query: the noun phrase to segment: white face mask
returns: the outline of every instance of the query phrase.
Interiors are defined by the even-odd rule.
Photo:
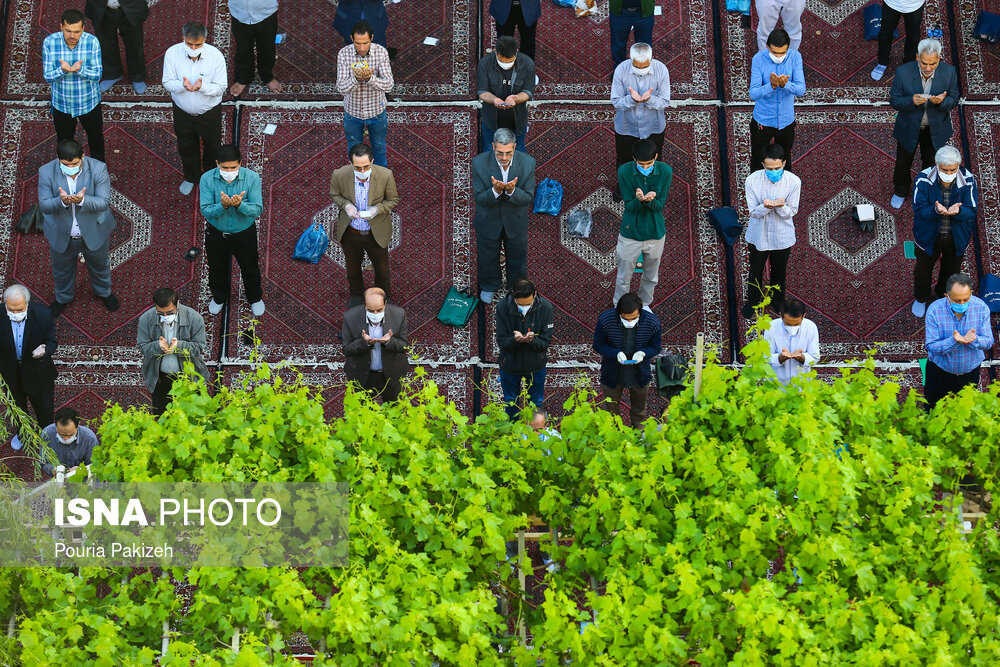
[[[945,183],[951,183],[957,178],[958,172],[950,174],[946,174],[939,171],[938,175],[941,181]]]
[[[633,65],[632,70],[635,75],[641,77],[649,74],[651,68],[647,66],[648,67],[642,68],[638,68]]]
[[[784,327],[789,336],[793,336],[797,334],[801,326],[802,325],[789,326],[791,325],[784,325]]]
[[[375,324],[381,323],[384,318],[384,311],[382,312],[375,313],[368,311],[366,311],[369,321]]]
[[[224,180],[231,183],[238,176],[239,172],[239,168],[233,171],[227,171],[220,168],[219,172]]]
[[[201,49],[193,49],[185,43],[184,48],[185,52],[188,56],[192,58],[196,58],[200,57],[201,53]]]
[[[528,304],[530,305],[518,305],[517,307],[518,309],[522,315],[526,315],[527,313],[530,309],[532,304]]]
[[[628,329],[634,328],[638,323],[639,319],[638,317],[632,320],[628,320],[620,317],[621,322],[624,327]]]
[[[368,179],[371,173],[372,169],[370,168],[361,172],[355,171],[355,175],[357,179],[364,181]]]
[[[175,322],[177,315],[175,313],[168,315],[160,315],[159,317],[161,322],[167,324],[172,324]]]
[[[774,55],[773,53],[769,51],[769,56],[773,63],[780,64],[784,61],[787,56],[787,52],[779,56]]]
[[[501,69],[506,70],[510,70],[515,65],[516,59],[506,63],[499,60],[498,57],[497,62]]]
[[[28,311],[17,312],[13,312],[7,309],[7,314],[10,320],[14,322],[20,322],[25,320]]]
[[[70,445],[77,441],[77,435],[75,435],[65,438],[61,435],[57,434],[57,438],[59,442],[65,445]]]

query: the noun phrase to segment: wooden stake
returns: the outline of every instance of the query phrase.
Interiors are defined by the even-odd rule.
[[[695,360],[694,393],[694,401],[698,400],[701,388],[704,351],[704,333],[699,332],[696,337]]]
[[[519,629],[522,645],[527,646],[526,629],[523,618],[523,600],[526,590],[526,576],[523,568],[521,565],[521,560],[524,556],[525,552],[525,529],[518,530],[518,575],[522,596],[522,603],[519,610]]]
[[[170,640],[170,626],[168,620],[164,620],[162,624],[162,633],[161,637],[162,641],[161,648],[161,654],[166,657]]]

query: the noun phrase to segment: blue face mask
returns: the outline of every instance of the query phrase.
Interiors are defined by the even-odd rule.
[[[64,164],[60,163],[60,168],[63,173],[68,176],[74,176],[78,174],[81,168],[80,164],[74,167],[68,166]]]
[[[650,176],[653,171],[655,164],[648,167],[643,167],[637,163],[636,165],[639,172],[645,176]]]
[[[964,314],[969,309],[970,302],[966,302],[961,304],[949,301],[950,306],[953,312],[957,314]]]
[[[782,178],[783,172],[783,168],[778,169],[767,169],[765,170],[767,177],[772,183],[776,183]]]

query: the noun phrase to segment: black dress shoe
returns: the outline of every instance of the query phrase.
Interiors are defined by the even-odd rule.
[[[742,308],[741,312],[742,316],[746,319],[753,319],[755,316],[755,309],[753,305],[746,303]]]
[[[387,51],[391,62],[395,59],[398,53],[398,49],[391,47],[387,47]]]
[[[621,194],[616,190],[612,192],[612,197],[613,201],[615,204],[620,203],[624,200]]]
[[[52,313],[53,320],[57,319],[60,315],[70,304],[56,301],[53,301],[50,307],[51,315]]]
[[[109,312],[113,312],[117,311],[120,307],[120,302],[118,298],[112,293],[105,297],[99,297]]]

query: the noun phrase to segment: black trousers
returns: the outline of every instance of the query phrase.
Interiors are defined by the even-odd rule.
[[[478,280],[481,291],[495,292],[500,289],[502,282],[500,259],[501,244],[503,246],[506,262],[507,285],[510,289],[518,279],[526,277],[526,266],[527,240],[526,235],[520,238],[513,238],[508,236],[502,231],[499,239],[487,239],[477,234]]]
[[[365,289],[363,271],[363,262],[366,252],[372,264],[375,277],[375,286],[383,290],[387,299],[391,297],[389,259],[388,249],[380,246],[371,233],[362,234],[348,226],[341,240],[341,244],[344,252],[350,294],[350,298],[362,298]]]
[[[787,266],[791,250],[790,248],[780,250],[760,251],[752,244],[748,244],[749,256],[749,274],[747,286],[747,303],[755,307],[763,300],[764,290],[763,274],[765,265],[769,264],[770,270],[770,285],[777,287],[772,296],[771,303],[776,305],[783,302],[786,285]]]
[[[123,75],[119,42],[119,34],[125,47],[126,65],[129,77],[132,82],[141,82],[145,80],[145,65],[143,23],[134,26],[120,9],[106,8],[99,26],[94,26],[101,50],[103,79],[117,79]]]
[[[383,401],[392,402],[397,400],[401,391],[401,383],[399,379],[388,378],[383,371],[370,371],[364,375],[359,383],[373,398],[381,397]]]
[[[34,409],[36,421],[42,429],[54,422],[54,384],[41,391],[29,393],[25,390],[23,383],[19,377],[14,379],[8,385],[16,405],[27,414],[29,401]],[[24,349],[22,354],[31,354],[31,350]]]
[[[222,304],[230,298],[231,274],[231,261],[234,256],[240,269],[247,301],[252,304],[262,300],[262,292],[256,223],[241,232],[225,234],[210,224],[206,224],[205,247],[209,273],[209,288],[214,302]]]
[[[912,196],[911,184],[911,169],[915,152],[910,152],[897,142],[897,148],[893,179],[894,194],[904,198]],[[921,169],[925,169],[934,165],[935,150],[928,127],[923,127],[919,133],[917,146],[920,152],[922,165]]]
[[[784,148],[786,164],[785,169],[792,171],[792,146],[794,142],[796,122],[794,121],[782,129],[760,125],[756,120],[751,119],[750,126],[751,160],[751,172],[762,169],[766,151],[772,140]]]
[[[244,24],[232,18],[232,31],[236,44],[234,61],[236,82],[248,86],[253,79],[254,67],[254,52],[256,51],[257,71],[265,84],[274,79],[273,70],[276,58],[277,11],[274,14],[255,24]]]
[[[633,149],[634,145],[639,139],[634,136],[616,133],[615,133],[616,167],[619,167],[625,163],[633,161]],[[660,132],[652,135],[646,138],[653,140],[657,147],[657,152],[660,156],[657,160],[664,161],[662,153],[664,138],[664,132]]]
[[[185,181],[198,184],[203,173],[216,167],[216,154],[221,144],[222,128],[221,103],[198,116],[189,114],[173,103],[173,124],[184,174]]]
[[[155,416],[161,416],[170,402],[169,393],[177,375],[160,372],[156,385],[153,392],[151,401],[152,407],[151,413]]]
[[[895,30],[901,17],[903,17],[905,33],[902,64],[916,59],[916,50],[921,36],[920,25],[922,20],[923,6],[910,13],[901,13],[889,6],[883,0],[880,32],[878,36],[878,65],[888,65]]]
[[[106,162],[103,129],[102,104],[98,103],[92,110],[80,116],[75,117],[52,108],[53,118],[58,141],[75,138],[77,120],[85,131],[91,157],[102,162]]]
[[[932,409],[936,404],[948,394],[957,392],[969,384],[978,386],[980,379],[980,371],[979,367],[968,373],[957,375],[945,371],[928,359],[926,365],[926,373],[924,389],[924,395],[928,403],[928,409]]]
[[[937,282],[934,290],[935,298],[939,299],[944,296],[946,283],[949,277],[954,274],[960,272],[964,256],[957,255],[952,236],[943,237],[937,236],[931,255],[927,254],[915,245],[916,262],[914,269],[914,300],[927,305],[931,299],[931,286],[933,269],[940,259],[940,268]]]
[[[537,23],[531,25],[527,25],[524,20],[520,5],[512,6],[506,23],[502,24],[497,23],[496,27],[498,36],[514,36],[515,26],[519,34],[519,50],[534,61],[535,59],[535,38]]]

